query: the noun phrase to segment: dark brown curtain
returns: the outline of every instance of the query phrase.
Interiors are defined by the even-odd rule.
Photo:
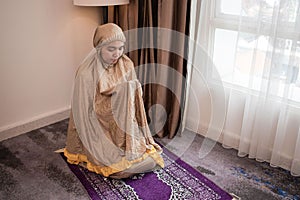
[[[139,79],[143,82],[147,79],[163,79],[167,82],[172,84],[172,88],[175,88],[179,97],[175,95],[171,89],[158,84],[147,84],[143,85],[144,99],[145,109],[148,116],[150,127],[155,127],[155,124],[165,121],[164,126],[158,129],[156,127],[155,131],[158,137],[162,137],[167,136],[171,138],[181,131],[181,122],[185,97],[185,81],[187,64],[185,59],[187,54],[187,40],[178,40],[172,35],[160,35],[155,29],[153,32],[149,31],[136,36],[136,40],[141,43],[145,42],[156,44],[163,42],[169,41],[168,45],[173,45],[172,48],[177,48],[181,49],[180,51],[184,52],[184,56],[176,54],[166,50],[151,48],[144,48],[128,52],[129,56],[137,66],[146,64],[151,66],[141,70],[140,67],[137,73]],[[189,26],[190,0],[130,0],[130,5],[108,7],[107,18],[108,22],[113,22],[122,27],[124,31],[144,27],[153,27],[170,29],[188,35]],[[158,66],[164,65],[170,67],[178,72],[181,76],[174,77],[174,74],[163,74],[156,70]],[[163,114],[155,109],[149,109],[156,104],[163,106],[165,110]]]

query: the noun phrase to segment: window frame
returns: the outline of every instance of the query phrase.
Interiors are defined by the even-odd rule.
[[[239,26],[240,20],[240,16],[221,13],[221,0],[210,0],[205,11],[206,18],[205,18],[203,23],[209,26],[205,29],[200,31],[201,36],[204,34],[207,39],[203,45],[207,52],[209,57],[213,60],[214,53],[215,33],[216,29],[221,29],[240,32],[241,31],[246,33],[255,34],[257,33],[257,21],[252,19],[249,17],[242,17],[245,25]],[[277,38],[288,39],[297,45],[299,41],[299,33],[294,27],[294,23],[285,23],[286,30],[282,31],[279,30],[276,34],[277,34]],[[225,81],[227,82],[222,81],[223,86],[256,95],[260,95],[258,90],[246,87],[231,82]],[[260,23],[260,30],[259,28],[260,35],[270,36],[270,31],[272,27],[272,24],[266,21]],[[211,67],[207,69],[207,74],[210,78],[210,82],[211,81],[215,82],[213,76],[213,68]],[[299,105],[299,102],[292,99],[288,96],[288,102],[293,102]],[[271,95],[276,99],[282,99],[281,95]],[[298,74],[298,80],[300,77]]]

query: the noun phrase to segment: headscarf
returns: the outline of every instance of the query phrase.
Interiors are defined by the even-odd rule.
[[[108,23],[97,27],[95,31],[93,42],[94,47],[96,48],[104,45],[116,40],[121,41],[125,43],[126,41],[126,39],[123,32],[121,28],[115,24],[111,23]]]

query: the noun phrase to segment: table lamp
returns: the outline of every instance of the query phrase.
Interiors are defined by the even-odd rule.
[[[73,0],[73,4],[77,6],[102,6],[103,8],[103,19],[104,23],[108,23],[107,22],[108,6],[121,5],[129,4],[129,0]]]

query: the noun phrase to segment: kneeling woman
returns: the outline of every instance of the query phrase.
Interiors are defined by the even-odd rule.
[[[72,110],[70,118],[67,136],[66,147],[63,152],[70,164],[79,164],[85,167],[89,170],[107,177],[118,178],[126,178],[138,173],[142,173],[150,171],[157,167],[164,167],[164,162],[160,154],[162,150],[159,145],[154,142],[147,123],[143,103],[141,86],[136,77],[134,69],[133,62],[123,53],[126,40],[121,28],[115,24],[109,23],[100,26],[96,29],[93,40],[94,48],[79,67],[76,74],[72,102]]]

